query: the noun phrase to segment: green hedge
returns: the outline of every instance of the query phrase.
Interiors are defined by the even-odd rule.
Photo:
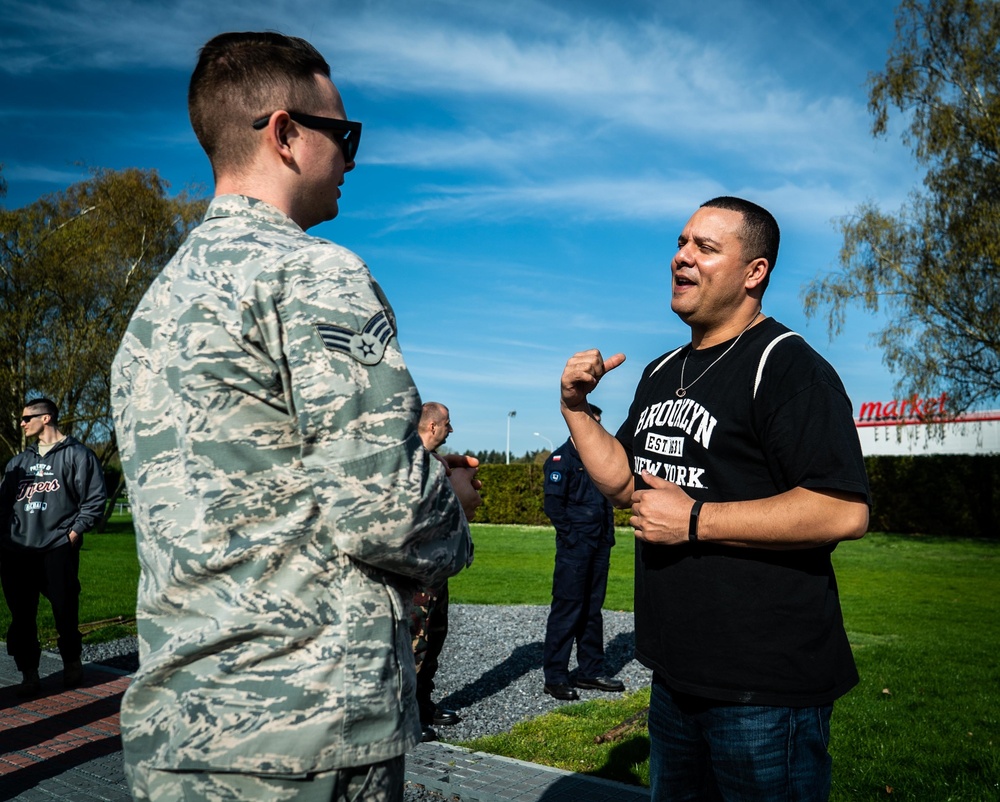
[[[481,492],[484,501],[475,518],[476,523],[535,525],[548,525],[549,521],[543,512],[544,478],[543,466],[525,463],[512,464],[485,464],[480,467],[477,476],[484,483]]]
[[[869,529],[876,531],[1000,539],[1000,456],[942,455],[897,457],[869,457],[865,460],[873,497],[873,507]]]
[[[478,477],[483,483],[482,491],[483,503],[474,519],[476,523],[532,525],[551,525],[543,510],[544,490],[544,470],[542,465],[523,463],[512,464],[484,464],[479,468]],[[616,526],[627,526],[630,515],[629,510],[615,510],[615,522]]]
[[[1000,538],[1000,456],[917,456],[913,457],[869,457],[865,459],[874,502],[869,529],[876,531],[989,538]],[[486,464],[479,469],[484,502],[476,517],[476,522],[497,524],[550,525],[543,511],[544,471],[541,465],[519,463],[510,465]],[[616,526],[628,526],[629,510],[616,510]]]

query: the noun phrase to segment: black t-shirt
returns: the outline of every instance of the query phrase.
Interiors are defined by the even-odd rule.
[[[632,465],[636,489],[644,489],[641,470],[677,483],[692,497],[709,503],[767,498],[797,487],[846,491],[869,499],[868,483],[850,402],[834,369],[798,336],[770,318],[747,331],[732,350],[712,365],[734,341],[694,352],[687,346],[652,362],[643,372],[629,415],[617,433]],[[728,702],[788,706],[810,706],[830,703],[859,681],[844,628],[830,555],[834,547],[782,551],[721,546],[705,543],[667,547],[640,543],[636,551],[635,604],[637,657],[677,691]],[[676,395],[684,356],[685,398]]]

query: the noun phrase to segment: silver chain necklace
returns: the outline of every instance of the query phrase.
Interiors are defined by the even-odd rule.
[[[745,332],[749,329],[762,313],[759,309],[758,311],[748,324],[740,333],[731,345],[689,384],[685,388],[684,383],[684,373],[688,357],[693,349],[689,350],[685,355],[682,364],[680,379],[680,386],[676,389],[675,393],[678,398],[684,398],[687,394],[687,390],[689,389],[736,346],[739,340]]]

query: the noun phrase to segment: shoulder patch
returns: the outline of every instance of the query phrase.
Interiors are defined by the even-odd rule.
[[[562,457],[562,455],[558,454],[553,454],[551,458],[553,462],[557,462],[561,461]]]
[[[561,483],[563,476],[560,471],[552,471],[549,475],[549,480],[554,483]]]
[[[360,332],[346,327],[329,324],[315,324],[326,349],[347,354],[362,364],[371,366],[379,363],[383,357],[387,344],[395,332],[392,322],[384,309],[372,317]]]

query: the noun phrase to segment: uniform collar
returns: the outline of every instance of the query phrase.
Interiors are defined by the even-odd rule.
[[[263,220],[280,226],[291,226],[301,231],[301,227],[280,209],[265,201],[243,195],[229,194],[215,197],[210,203],[206,211],[204,221],[220,218],[231,217],[237,217],[253,219],[259,221]]]

